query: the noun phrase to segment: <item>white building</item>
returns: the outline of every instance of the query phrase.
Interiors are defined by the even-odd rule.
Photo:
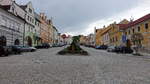
[[[36,33],[35,31],[36,37],[36,44],[39,45],[40,44],[42,39],[41,38],[40,34],[41,30],[41,25],[40,18],[40,14],[39,16],[36,12],[34,15],[35,15],[35,25]]]
[[[52,30],[53,34],[53,38],[52,36],[53,42],[53,44],[57,44],[59,39],[58,32],[58,31],[54,25],[53,28],[53,32]]]
[[[31,1],[29,2],[25,5],[21,5],[20,7],[26,12],[25,17],[26,22],[25,27],[25,45],[34,46],[36,44],[35,33],[37,31],[35,27],[35,17],[34,13],[35,15],[34,9],[32,5]]]
[[[95,45],[95,35],[94,34],[90,34],[87,36],[88,40],[88,45]]]
[[[72,36],[70,35],[68,35],[65,39],[66,44],[71,44],[73,40],[72,41]]]
[[[6,5],[0,6],[0,45],[4,45],[2,46],[9,45],[18,45],[23,44],[24,27],[25,21],[24,22],[24,17],[22,16],[24,13],[13,1],[12,4],[8,5]]]

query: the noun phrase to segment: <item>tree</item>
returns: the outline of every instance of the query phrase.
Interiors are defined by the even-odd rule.
[[[133,54],[137,55],[140,55],[139,50],[139,49],[142,45],[141,42],[144,38],[142,34],[140,33],[136,33],[132,35],[131,38],[132,41],[134,45],[134,48],[133,46],[135,53]]]

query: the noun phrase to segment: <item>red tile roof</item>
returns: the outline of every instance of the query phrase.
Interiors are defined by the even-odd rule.
[[[118,25],[120,29],[124,29],[128,24],[116,24]]]
[[[150,19],[150,14],[148,14],[144,16],[132,22],[131,22],[128,24],[122,27],[122,29],[126,29],[130,27],[132,27],[136,25],[149,19]]]
[[[5,10],[9,10],[11,6],[9,5],[0,5],[0,9],[1,8]]]

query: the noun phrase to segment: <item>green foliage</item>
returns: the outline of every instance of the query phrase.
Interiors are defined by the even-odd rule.
[[[80,37],[81,36],[74,36],[73,39],[74,44],[75,43],[79,43]]]
[[[59,52],[57,53],[61,55],[70,54],[75,54],[88,55],[88,52],[84,51],[81,47],[80,49],[79,42],[79,36],[74,36],[73,39],[73,41],[70,46]]]

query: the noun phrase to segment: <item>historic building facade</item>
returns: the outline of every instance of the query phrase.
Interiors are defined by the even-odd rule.
[[[15,1],[10,0],[6,0],[6,2],[4,1],[0,2],[0,22],[1,20],[0,25],[1,23],[0,32],[0,45],[22,45],[24,41],[23,36],[24,38],[25,19],[24,21],[25,16],[24,18],[25,15],[25,11],[21,9],[17,3],[15,3]],[[6,3],[7,2],[9,3]]]
[[[139,46],[140,44],[143,48],[150,49],[150,14],[148,14],[134,21],[130,22],[130,23],[123,27],[125,31],[124,31],[127,37],[127,39],[131,44],[131,46],[135,44],[132,42],[132,36],[135,34],[141,34],[143,39],[139,40]]]
[[[41,24],[40,35],[42,39],[42,43],[49,43],[53,40],[50,38],[50,26],[49,28],[50,24],[49,26],[50,21],[47,20],[47,16],[43,13],[40,13],[40,20]]]
[[[40,14],[39,16],[36,12],[34,15],[35,15],[35,30],[36,28],[35,33],[35,44],[37,45],[41,44],[42,40],[41,36],[40,35],[41,25],[40,18]]]
[[[102,28],[98,29],[95,29],[95,45],[97,46],[102,45],[102,35],[101,35],[104,29]]]
[[[12,44],[10,45],[17,44],[32,46],[35,46],[40,44],[43,43],[55,44],[59,42],[61,40],[58,38],[62,36],[58,35],[58,31],[54,25],[53,26],[52,20],[48,19],[47,18],[44,13],[42,13],[39,15],[35,12],[31,2],[30,2],[25,5],[20,5],[15,2],[15,0],[4,0],[0,1],[0,8],[3,8],[1,12],[1,24],[0,22],[1,26],[0,43],[5,45],[8,44]],[[5,29],[2,27],[6,27]],[[15,40],[15,44],[14,42]]]
[[[7,45],[22,45],[23,43],[23,37],[24,27],[25,21],[20,16],[16,16],[12,13],[8,12],[9,9],[8,10],[4,7],[4,9],[2,9],[3,7],[1,8],[0,9],[0,45],[6,46]],[[11,6],[8,7],[8,8],[10,7],[11,9]]]
[[[58,39],[59,39],[58,35],[58,31],[56,27],[54,25],[53,27],[53,31],[51,32],[53,32],[52,36],[53,42],[53,44],[58,44]]]
[[[24,36],[25,41],[25,45],[31,46],[35,46],[36,44],[35,34],[36,36],[35,32],[36,33],[35,23],[35,19],[34,12],[35,14],[34,9],[31,2],[29,2],[25,5],[21,5],[20,8],[21,6],[22,10],[23,8],[26,13],[25,18],[26,22],[25,27],[25,38]]]
[[[103,31],[101,35],[102,37],[102,44],[105,45],[110,45],[110,38],[109,34],[110,26],[109,26],[104,30]]]
[[[115,21],[113,24],[110,24],[109,37],[110,35],[110,45],[116,46],[125,45],[125,44],[122,39],[122,38],[124,34],[123,30],[122,29],[123,26],[129,23],[129,21],[125,19],[123,20],[117,24]]]

